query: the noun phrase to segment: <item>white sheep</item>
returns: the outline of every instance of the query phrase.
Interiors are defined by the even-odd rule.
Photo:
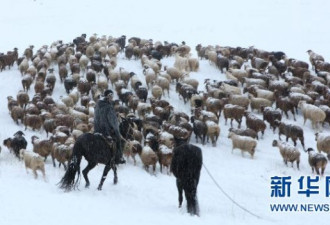
[[[246,151],[250,153],[251,157],[252,158],[253,158],[255,151],[255,149],[257,145],[257,141],[251,137],[243,136],[238,135],[232,132],[229,132],[228,137],[228,138],[232,140],[232,153],[234,149],[237,148],[241,149],[242,156],[243,156],[243,152]]]
[[[210,138],[211,140],[213,148],[214,147],[216,147],[216,143],[220,134],[220,126],[216,123],[213,121],[209,120],[203,121],[206,123],[207,129],[207,142]]]
[[[28,168],[32,170],[34,175],[35,179],[39,176],[38,175],[36,171],[39,170],[42,172],[44,180],[45,178],[45,171],[44,158],[35,153],[26,151],[26,149],[21,149],[20,152],[20,156],[24,161],[27,174],[28,172]]]
[[[188,72],[189,70],[189,65],[188,58],[184,57],[182,57],[177,54],[175,57],[174,67],[178,69],[179,71]]]
[[[329,156],[330,152],[330,134],[318,133],[315,134],[315,139],[317,142],[317,149],[321,154],[321,151],[326,152],[324,153],[328,154],[328,158],[330,155]]]
[[[270,107],[272,106],[272,102],[266,99],[262,98],[256,98],[251,95],[249,95],[249,98],[251,102],[250,107],[251,105],[251,110],[257,109],[259,113],[260,111],[261,113],[261,108],[262,106],[266,107]]]
[[[188,62],[189,68],[190,71],[197,72],[199,68],[199,62],[198,58],[188,58]]]
[[[161,86],[160,88],[160,86],[156,84],[152,86],[152,91],[151,89],[152,96],[156,99],[161,99],[162,94],[163,96],[163,90]]]
[[[242,80],[244,80],[245,86],[246,88],[251,86],[254,85],[259,85],[263,87],[267,87],[267,85],[266,81],[265,81],[261,79],[253,78],[248,78],[246,77]]]
[[[156,84],[160,86],[162,88],[163,96],[165,96],[165,90],[167,90],[168,98],[169,96],[170,82],[167,78],[160,76],[158,76],[156,80]]]
[[[286,142],[282,141],[273,140],[272,146],[274,147],[278,147],[281,155],[284,161],[284,162],[286,166],[288,162],[291,162],[293,168],[293,164],[295,160],[296,162],[298,171],[299,169],[300,157],[300,153],[298,149],[294,146]]]
[[[153,83],[155,81],[156,81],[157,76],[155,72],[152,68],[148,67],[144,67],[146,68],[143,71],[143,72],[145,76],[145,80],[148,88],[149,90],[149,85]]]
[[[325,112],[318,107],[311,104],[306,103],[306,101],[299,101],[298,106],[302,111],[304,119],[304,126],[307,119],[311,120],[313,129],[318,129],[318,123],[320,124],[320,128],[322,124],[326,117],[326,116]]]
[[[240,95],[241,93],[241,89],[238,87],[233,86],[225,83],[223,82],[219,88],[221,90],[228,94],[235,94]]]
[[[230,94],[229,97],[228,103],[235,105],[237,105],[245,108],[246,110],[250,104],[250,101],[248,97],[244,95],[242,95]]]
[[[85,71],[87,67],[90,60],[89,59],[86,55],[82,55],[79,60],[79,64],[83,72],[84,71]]]
[[[247,78],[248,76],[248,72],[246,70],[242,69],[237,69],[229,68],[229,71],[226,71],[226,76],[227,74],[227,73],[231,75],[232,76],[233,76],[237,79],[242,83],[244,82],[244,78]]]

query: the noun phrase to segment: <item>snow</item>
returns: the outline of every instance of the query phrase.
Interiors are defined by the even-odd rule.
[[[0,196],[1,202],[0,225],[43,224],[51,225],[66,224],[159,224],[209,224],[304,224],[313,223],[324,224],[328,217],[328,212],[270,212],[269,203],[308,203],[317,204],[328,203],[329,199],[325,197],[325,178],[319,178],[320,194],[309,197],[297,194],[299,176],[312,176],[307,154],[303,152],[299,141],[297,146],[301,152],[301,163],[300,170],[285,166],[277,149],[271,146],[272,140],[277,138],[270,129],[266,129],[264,138],[260,139],[253,159],[247,156],[242,157],[240,151],[231,152],[231,141],[227,138],[229,125],[225,126],[222,117],[220,121],[221,133],[215,148],[210,142],[204,146],[196,144],[202,148],[204,164],[198,188],[198,195],[200,210],[200,217],[192,216],[186,213],[185,202],[182,209],[178,209],[177,191],[174,177],[159,172],[159,164],[155,175],[151,175],[144,170],[140,159],[135,167],[131,160],[118,168],[118,185],[112,184],[113,174],[109,173],[101,192],[96,189],[105,166],[97,165],[89,174],[91,185],[89,189],[84,188],[84,180],[81,176],[79,190],[66,193],[59,189],[57,184],[64,175],[63,167],[54,169],[50,157],[46,161],[46,182],[42,179],[34,179],[32,173],[26,174],[23,162],[18,160],[2,145],[2,151],[0,155]],[[290,57],[308,62],[307,50],[311,49],[322,56],[329,62],[330,44],[330,33],[326,28],[326,23],[330,18],[330,2],[326,0],[276,0],[272,1],[256,0],[225,0],[183,1],[168,0],[163,2],[143,0],[108,1],[104,0],[55,0],[15,0],[1,2],[1,18],[0,23],[2,30],[0,45],[0,52],[5,52],[17,47],[20,55],[31,43],[38,49],[45,44],[49,46],[55,41],[62,40],[66,43],[85,32],[88,37],[94,34],[118,37],[125,34],[128,38],[134,36],[149,39],[180,43],[184,40],[192,49],[193,56],[197,56],[194,49],[197,44],[247,47],[252,46],[270,51],[283,51]],[[6,96],[16,96],[17,92],[22,89],[20,72],[16,66],[0,73],[1,84],[0,133],[1,142],[12,135],[18,130],[24,130],[23,125],[16,125],[9,116]],[[272,198],[270,185],[272,176],[292,176],[291,198]],[[201,60],[199,72],[193,72],[189,75],[203,85],[205,77],[214,80],[225,80],[225,74],[221,74],[218,69],[205,60]],[[118,57],[118,66],[135,72],[144,83],[141,62],[132,60],[125,60],[122,54]],[[177,111],[182,111],[190,115],[190,104],[178,99],[175,87],[171,84],[170,97],[166,97]],[[307,122],[304,131],[306,147],[316,148],[315,136],[310,122]],[[47,137],[44,131],[33,132],[29,128],[25,133],[28,143],[27,150],[32,151],[31,136],[36,135],[43,139]],[[66,93],[58,78],[53,95],[55,100]],[[243,207],[262,218],[256,218],[234,204],[226,195]],[[163,65],[174,66],[174,56],[162,60]],[[294,124],[302,126],[303,120],[300,112]],[[325,126],[322,133],[329,133],[329,126]],[[330,175],[330,171],[328,167],[325,172],[326,177]],[[86,161],[82,160],[81,168],[86,167]],[[34,92],[32,87],[29,93],[31,97]],[[194,134],[190,142],[195,143]],[[242,128],[246,125],[243,119]]]

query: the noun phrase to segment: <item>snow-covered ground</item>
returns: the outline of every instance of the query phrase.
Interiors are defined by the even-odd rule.
[[[271,146],[272,140],[278,137],[267,127],[264,138],[259,140],[254,160],[247,154],[243,157],[238,149],[231,153],[231,142],[227,137],[229,125],[220,120],[221,134],[216,147],[197,145],[202,148],[205,168],[202,169],[198,193],[201,217],[187,215],[185,207],[178,209],[177,193],[174,176],[161,174],[158,167],[155,177],[143,170],[140,160],[135,167],[131,160],[118,168],[119,184],[113,185],[111,171],[100,192],[96,189],[105,166],[99,165],[89,173],[91,184],[89,189],[84,189],[84,179],[81,180],[80,191],[65,193],[56,185],[64,174],[63,168],[53,168],[50,158],[46,162],[46,182],[40,178],[35,180],[31,172],[27,176],[23,163],[18,161],[3,145],[0,157],[0,224],[7,225],[34,224],[133,224],[243,224],[306,224],[310,222],[324,224],[330,212],[271,212],[269,203],[305,203],[320,204],[330,202],[325,196],[325,178],[319,178],[320,194],[308,197],[297,194],[299,177],[312,175],[307,160],[307,154],[301,151],[301,165],[299,170],[284,165],[277,148]],[[311,49],[325,57],[328,62],[330,47],[328,41],[330,37],[326,24],[330,17],[330,3],[325,0],[264,1],[260,0],[240,1],[218,1],[214,0],[194,1],[175,1],[171,0],[159,2],[145,0],[135,1],[131,0],[119,1],[90,0],[80,1],[15,0],[2,3],[0,25],[2,29],[0,41],[0,52],[5,52],[18,46],[20,53],[32,43],[36,49],[60,39],[67,42],[83,33],[118,37],[124,34],[128,37],[136,36],[149,39],[179,43],[184,40],[193,50],[196,44],[209,45],[240,46],[244,47],[253,46],[270,51],[277,50],[283,51],[290,57],[308,61],[307,49]],[[10,137],[18,130],[24,130],[24,126],[15,124],[8,113],[6,96],[15,96],[21,88],[21,76],[16,66],[0,73],[0,140]],[[271,176],[292,176],[291,198],[271,198]],[[200,71],[189,74],[200,81],[200,90],[205,78],[220,80],[226,77],[205,59],[200,64]],[[140,61],[126,60],[122,54],[118,56],[118,65],[143,76]],[[172,84],[170,98],[165,97],[176,109],[190,113],[190,105],[179,100]],[[304,128],[306,146],[316,148],[313,131],[309,120]],[[31,135],[37,135],[45,139],[45,131],[33,132],[29,129],[25,132],[28,142],[28,149],[32,150]],[[261,218],[257,218],[242,210],[224,195],[221,190],[225,191],[232,199]],[[60,95],[65,95],[64,87],[58,80],[55,86],[54,98],[58,99]],[[172,66],[175,58],[171,57],[162,60],[163,65]],[[301,126],[303,121],[300,114],[296,122],[290,121]],[[323,132],[329,132],[330,128],[326,126]],[[33,88],[29,93],[31,98],[34,92]],[[329,168],[324,174],[330,176]],[[303,150],[299,141],[297,147]],[[83,160],[82,167],[87,164]]]

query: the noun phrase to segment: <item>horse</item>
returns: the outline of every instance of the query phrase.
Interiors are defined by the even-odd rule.
[[[173,150],[173,154],[171,166],[171,171],[176,178],[176,183],[178,191],[179,197],[179,208],[181,208],[183,199],[183,191],[185,192],[185,196],[187,201],[187,210],[191,215],[195,215],[199,216],[199,210],[197,198],[197,188],[199,181],[202,164],[202,152],[200,148],[194,145],[190,144],[185,140],[180,140],[177,138],[175,138],[176,146]]]
[[[105,166],[102,177],[97,189],[102,191],[102,187],[108,173],[113,168],[114,176],[113,184],[117,184],[118,181],[116,163],[115,165],[114,158],[116,149],[113,141],[107,140],[100,134],[85,133],[79,136],[74,145],[73,150],[71,161],[65,174],[59,183],[60,184],[60,188],[66,191],[70,191],[77,187],[80,176],[80,166],[81,160],[83,156],[88,161],[88,165],[86,167],[82,172],[84,178],[86,182],[85,188],[89,188],[90,184],[88,177],[88,172],[94,168],[98,163],[105,164]],[[78,176],[76,180],[75,179],[76,173]]]

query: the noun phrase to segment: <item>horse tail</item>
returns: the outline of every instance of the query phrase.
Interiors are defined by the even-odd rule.
[[[76,188],[79,181],[80,175],[80,165],[82,157],[82,155],[80,149],[82,147],[79,142],[76,142],[73,148],[73,153],[72,157],[71,162],[68,167],[68,168],[60,182],[59,181],[60,188],[65,190],[66,191],[71,191],[71,190]],[[77,178],[75,181],[76,174],[78,174]]]

